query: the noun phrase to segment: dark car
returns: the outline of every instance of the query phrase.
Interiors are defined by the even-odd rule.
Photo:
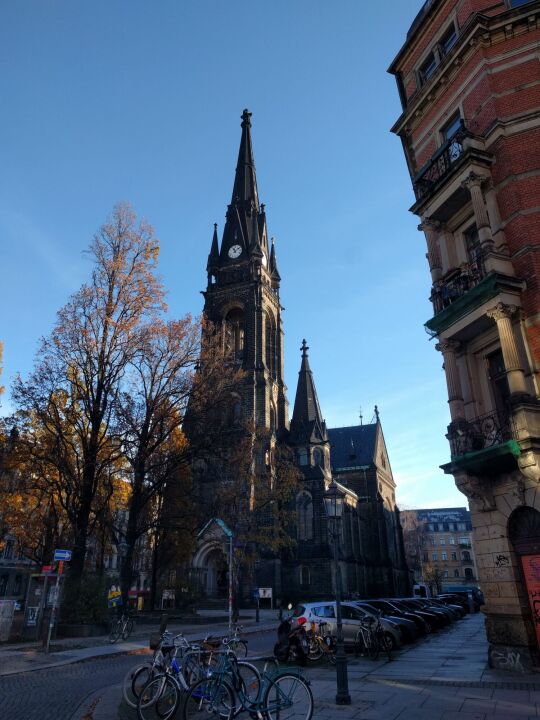
[[[461,596],[457,594],[449,593],[438,594],[437,599],[438,599],[447,604],[459,605],[463,609],[465,613],[469,613],[469,604],[468,600],[466,596]]]
[[[423,609],[434,613],[438,615],[443,618],[443,624],[447,626],[451,624],[454,618],[452,613],[448,610],[431,604],[429,600],[419,599],[411,599],[410,602]]]
[[[360,607],[375,615],[380,612],[382,617],[384,617],[399,627],[402,635],[403,642],[408,643],[415,642],[417,638],[418,634],[415,623],[402,617],[391,614],[376,607],[371,602],[359,601],[351,601]]]
[[[398,607],[402,607],[411,612],[416,612],[426,619],[430,624],[432,629],[440,629],[448,625],[449,623],[448,619],[441,613],[437,613],[432,610],[427,609],[410,599],[398,599],[394,602],[398,603]]]
[[[370,599],[369,604],[382,612],[382,613],[412,621],[415,625],[418,636],[423,636],[429,633],[431,630],[429,623],[418,614],[401,609],[390,600],[386,600],[378,599],[374,600]]]
[[[455,615],[457,619],[461,619],[467,614],[462,605],[456,603],[449,600],[445,601],[445,600],[437,597],[432,599],[432,603],[441,607],[445,607],[451,610]]]

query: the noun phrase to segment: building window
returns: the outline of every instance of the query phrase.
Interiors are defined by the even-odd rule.
[[[424,553],[423,556],[423,562],[428,562],[429,560],[428,553]]]
[[[467,568],[464,569],[465,578],[469,580],[473,579],[474,577],[474,573],[472,568],[467,567]]]
[[[457,39],[457,35],[455,27],[452,25],[446,32],[442,37],[439,43],[441,54],[443,56],[447,55],[456,43]]]
[[[225,324],[225,349],[227,354],[235,360],[239,361],[244,359],[244,316],[242,310],[234,309],[227,316]]]
[[[487,356],[488,369],[489,377],[495,408],[499,415],[504,417],[508,410],[510,399],[510,391],[502,352],[500,349],[495,352]]]
[[[456,561],[457,561],[457,554],[456,552],[452,552],[451,555],[451,560]]]
[[[448,525],[448,529],[449,531],[453,531],[455,530],[454,523],[449,523]],[[450,542],[452,542],[452,539],[454,538],[450,538]]]
[[[466,562],[470,562],[471,560],[471,556],[469,552],[467,551],[463,551],[462,554],[462,560]]]
[[[445,539],[443,536],[441,536],[439,541],[440,543],[440,545],[444,546],[446,544]]]
[[[435,528],[434,529],[434,524],[432,523],[431,522],[428,526],[429,531],[433,532]]]
[[[9,575],[5,574],[1,576],[0,577],[0,597],[6,596],[8,580],[8,576]]]
[[[451,545],[455,545],[455,540],[454,536],[449,536],[449,544]]]
[[[4,558],[7,559],[11,559],[13,556],[14,542],[11,540],[7,540],[5,544],[4,553]]]
[[[298,451],[298,461],[299,465],[304,466],[308,464],[308,452],[306,448],[300,448]]]
[[[299,494],[296,501],[297,515],[297,534],[298,540],[309,540],[313,539],[313,504],[312,497],[309,492],[304,491]]]
[[[470,539],[466,536],[460,536],[459,539],[459,544],[465,546],[470,547]]]
[[[430,536],[430,542],[432,546],[435,546],[436,544],[436,540],[434,536]]]
[[[13,589],[12,595],[20,595],[22,590],[22,576],[20,575],[16,575],[15,577]]]
[[[313,452],[313,458],[314,464],[323,467],[324,465],[324,458],[322,450],[319,448],[315,448]]]
[[[444,570],[444,577],[447,578],[449,577],[449,572],[448,570]]]
[[[306,566],[301,566],[300,569],[300,585],[303,586],[309,586],[311,582],[310,575],[310,571],[308,567]]]
[[[460,575],[459,569],[455,569],[454,572],[454,577],[459,579]]]
[[[438,556],[437,552],[433,552],[432,555],[432,560],[437,561],[438,557]]]
[[[444,525],[443,523],[439,523],[437,526],[437,530],[440,532],[444,531]]]
[[[426,83],[434,74],[437,67],[437,60],[435,56],[434,52],[431,52],[426,59],[422,65],[420,66],[419,73],[420,84],[422,85]]]
[[[444,561],[448,560],[447,559],[447,552],[445,551],[444,550],[441,554],[441,559]]]

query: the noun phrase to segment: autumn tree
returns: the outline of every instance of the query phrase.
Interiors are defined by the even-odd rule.
[[[159,247],[151,227],[144,220],[138,223],[129,205],[122,204],[115,207],[110,217],[94,237],[89,252],[93,267],[90,281],[82,286],[58,313],[57,321],[50,336],[41,341],[34,371],[26,381],[20,378],[15,383],[14,399],[36,431],[33,435],[29,426],[24,436],[27,452],[39,462],[47,463],[49,476],[54,476],[70,521],[73,547],[69,578],[72,592],[76,593],[82,578],[92,515],[98,517],[109,501],[114,491],[112,480],[117,463],[122,453],[121,438],[113,435],[114,417],[121,382],[136,350],[140,326],[163,308],[163,289],[155,273]]]

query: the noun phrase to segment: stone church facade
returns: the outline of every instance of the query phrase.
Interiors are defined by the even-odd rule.
[[[275,245],[269,240],[265,207],[259,200],[251,135],[251,115],[246,109],[242,116],[242,133],[231,201],[228,207],[221,243],[215,225],[208,261],[204,314],[222,334],[225,350],[242,366],[243,374],[235,402],[237,414],[252,422],[255,430],[266,432],[270,449],[283,442],[291,449],[302,475],[301,488],[295,500],[293,533],[297,539],[293,549],[258,561],[253,581],[256,586],[272,588],[274,598],[286,602],[329,597],[333,594],[332,551],[324,513],[323,494],[333,477],[346,495],[340,550],[340,562],[345,594],[365,597],[402,595],[410,591],[398,510],[395,503],[395,487],[378,413],[373,424],[327,429],[320,407],[305,340],[301,349],[301,363],[292,416],[290,422],[284,371],[282,308],[279,295],[281,278],[278,270]],[[219,541],[214,523],[211,530],[200,533],[193,566],[206,594],[217,595],[216,572],[223,572],[223,559],[219,565]],[[252,588],[243,588],[244,598],[251,594]],[[206,564],[205,558],[213,558],[214,565]],[[223,549],[228,540],[223,536]]]

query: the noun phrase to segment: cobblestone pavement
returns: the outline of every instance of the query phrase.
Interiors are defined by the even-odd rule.
[[[104,657],[60,667],[0,677],[0,717],[4,720],[69,720],[85,697],[96,690],[122,681],[129,668],[136,664],[138,658],[131,655]]]

